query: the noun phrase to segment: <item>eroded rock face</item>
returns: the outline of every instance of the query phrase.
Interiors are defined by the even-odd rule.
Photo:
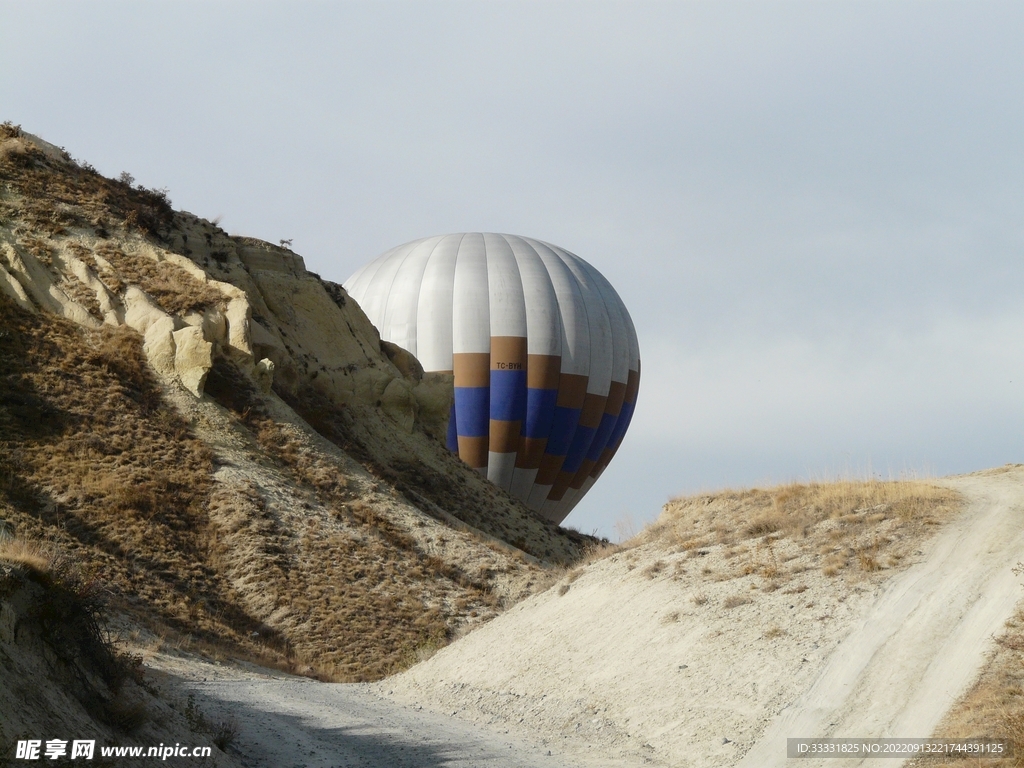
[[[302,258],[291,251],[256,239],[231,237],[211,223],[186,213],[174,214],[171,229],[153,238],[126,226],[119,234],[82,227],[26,237],[12,228],[0,226],[0,290],[25,310],[52,312],[88,328],[126,324],[143,336],[145,353],[154,370],[165,379],[201,398],[207,376],[219,357],[227,358],[250,374],[262,390],[294,395],[309,386],[338,405],[376,407],[405,434],[418,429],[443,440],[451,405],[452,381],[442,375],[424,376],[422,366],[407,350],[382,342],[377,331],[343,289],[306,271]],[[33,147],[57,171],[70,161],[51,146],[26,134],[0,142],[0,151],[25,153],[31,162]]]
[[[423,375],[423,379],[412,390],[417,406],[419,423],[426,432],[440,441],[445,442],[452,404],[454,388],[454,375],[446,373],[432,372]]]
[[[0,307],[17,330],[24,354],[53,392],[17,412],[21,423],[40,422],[73,411],[75,428],[61,431],[57,448],[23,441],[41,460],[9,461],[19,480],[61,506],[60,516],[32,505],[11,510],[19,525],[65,537],[64,520],[83,520],[68,536],[81,536],[78,551],[117,588],[136,596],[159,624],[174,604],[232,644],[259,628],[261,637],[245,647],[263,647],[263,629],[308,661],[351,677],[385,674],[423,642],[435,643],[448,629],[483,620],[536,586],[543,571],[533,558],[565,564],[583,552],[584,538],[543,521],[457,459],[435,436],[443,437],[453,389],[451,379],[423,376],[416,360],[395,347],[388,356],[375,329],[343,289],[307,272],[298,256],[262,242],[231,237],[210,222],[162,207],[157,218],[144,218],[155,197],[78,167],[30,156],[31,171],[3,162],[4,130],[0,125],[0,244],[1,288]],[[113,519],[121,546],[112,554],[89,530]],[[389,650],[380,651],[377,631],[364,631],[364,615],[387,629]],[[355,582],[366,588],[362,598],[345,595],[339,611],[336,587]],[[66,318],[78,316],[99,332],[75,330]],[[0,725],[8,726],[3,691],[0,684]],[[21,250],[38,263],[34,281]],[[296,603],[295,595],[311,598],[310,609]],[[122,498],[136,484],[140,495]]]
[[[0,289],[22,309],[34,312],[35,307],[18,280],[0,264]]]
[[[412,393],[411,387],[402,379],[395,378],[389,382],[381,396],[380,402],[382,410],[399,425],[405,432],[412,432],[417,414],[416,400]]]
[[[206,378],[213,365],[213,344],[204,338],[202,327],[190,326],[173,332],[174,352],[174,372],[181,384],[196,397],[201,397]]]
[[[254,371],[254,375],[259,386],[264,393],[268,393],[272,390],[274,378],[275,365],[273,361],[267,358],[263,358],[256,365]]]
[[[9,236],[2,238],[7,242],[0,242],[0,259],[7,275],[14,278],[23,290],[24,297],[43,310],[62,316],[81,325],[92,328],[100,327],[101,321],[91,315],[89,311],[69,296],[57,283],[52,272],[45,267],[36,256],[21,246]],[[20,293],[14,289],[13,294]]]

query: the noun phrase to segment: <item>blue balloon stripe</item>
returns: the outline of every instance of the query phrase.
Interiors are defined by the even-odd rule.
[[[446,438],[446,447],[451,451],[458,454],[458,438],[456,410],[454,400],[450,410],[449,420]]]
[[[523,427],[523,435],[528,438],[547,438],[551,433],[558,393],[558,389],[527,388],[526,418]]]
[[[545,453],[554,456],[564,456],[568,453],[581,413],[582,408],[569,408],[562,406],[556,406],[553,416],[551,429],[546,447]]]
[[[635,403],[624,402],[621,409],[618,419],[608,441],[608,447],[614,449],[616,448],[623,437],[628,427],[635,407]]]
[[[526,415],[527,401],[527,371],[493,370],[490,373],[490,418],[499,421],[523,421]]]
[[[570,473],[574,473],[579,469],[586,454],[587,450],[592,442],[597,429],[592,427],[579,426],[576,431],[562,467],[562,471]]]
[[[612,414],[605,413],[587,452],[586,457],[588,460],[596,462],[607,445],[612,431],[616,425],[618,417]]]
[[[454,404],[457,422],[457,435],[463,437],[486,437],[489,433],[489,387],[456,387]]]

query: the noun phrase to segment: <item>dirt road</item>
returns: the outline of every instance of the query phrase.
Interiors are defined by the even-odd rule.
[[[1021,596],[1020,579],[1011,569],[1024,557],[1024,473],[1018,468],[1008,471],[993,471],[946,480],[969,500],[969,508],[940,534],[928,558],[892,580],[870,611],[835,650],[813,685],[781,713],[739,763],[739,768],[765,768],[786,764],[786,737],[929,737],[949,707],[963,694],[981,669],[987,644],[1002,628]],[[861,763],[831,759],[819,762],[832,768]],[[810,767],[816,761],[803,759],[800,765]]]
[[[326,684],[295,678],[266,680],[226,680],[188,683],[206,717],[214,721],[233,720],[238,724],[238,736],[232,747],[246,766],[274,768],[496,768],[572,768],[578,764],[570,759],[491,730],[425,710],[399,706],[372,693],[366,685]]]

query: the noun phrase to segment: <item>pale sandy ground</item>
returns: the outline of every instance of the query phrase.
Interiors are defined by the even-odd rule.
[[[507,729],[481,728],[446,714],[415,706],[401,705],[380,696],[370,684],[325,684],[248,665],[210,663],[185,654],[158,654],[147,663],[163,695],[181,702],[191,693],[204,716],[211,722],[235,722],[239,735],[228,751],[247,767],[276,768],[525,768],[587,768],[584,763],[523,736],[510,736]]]
[[[989,644],[1024,593],[1011,568],[1024,557],[1024,467],[1010,467],[945,480],[969,500],[965,511],[921,547],[912,566],[887,578],[884,571],[850,583],[824,577],[819,569],[799,573],[782,590],[766,593],[756,590],[756,577],[715,581],[718,562],[695,567],[685,553],[666,558],[663,552],[641,549],[619,554],[589,569],[560,596],[558,587],[528,600],[409,671],[381,685],[396,701],[422,703],[480,722],[508,723],[573,753],[620,760],[622,765],[719,766],[783,765],[787,736],[926,737],[977,675]],[[643,573],[657,557],[666,564],[652,579]],[[751,602],[726,609],[727,598],[747,596]],[[694,604],[695,593],[707,601]]]
[[[165,673],[166,686],[193,691],[212,718],[232,716],[239,722],[238,750],[245,765],[262,766],[638,766],[782,766],[789,736],[926,737],[977,675],[989,645],[1024,592],[1011,568],[1024,557],[1024,467],[1011,467],[944,480],[967,497],[968,507],[919,549],[908,569],[844,581],[823,576],[819,569],[800,572],[781,589],[764,593],[752,577],[715,580],[720,566],[714,551],[701,558],[638,547],[588,567],[566,592],[557,587],[529,599],[405,673],[372,686],[320,684],[274,673],[158,656],[149,663]],[[821,765],[841,768],[847,761],[827,760]],[[730,597],[750,600],[726,609]],[[659,560],[663,566],[651,575],[649,565]]]

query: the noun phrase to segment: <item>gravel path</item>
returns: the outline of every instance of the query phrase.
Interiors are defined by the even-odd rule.
[[[238,736],[232,746],[247,766],[275,768],[539,768],[571,768],[580,764],[545,748],[529,746],[500,732],[413,707],[402,707],[381,698],[362,685],[316,683],[305,679],[187,682],[205,716],[213,721],[234,720],[238,725]]]

